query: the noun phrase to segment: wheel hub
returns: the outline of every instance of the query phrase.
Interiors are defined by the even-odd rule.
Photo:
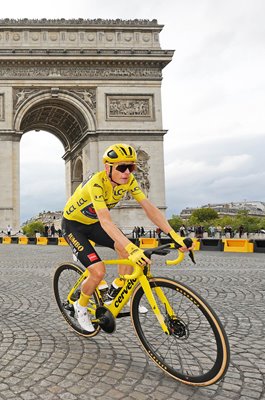
[[[181,320],[179,318],[173,317],[168,317],[166,323],[169,331],[171,335],[175,335],[176,337],[180,339],[184,339],[188,338],[189,334],[188,328],[186,324]]]

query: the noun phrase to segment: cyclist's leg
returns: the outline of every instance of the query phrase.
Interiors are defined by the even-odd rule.
[[[77,222],[64,219],[62,224],[63,228],[63,235],[72,249],[73,252],[77,258],[89,271],[89,276],[82,284],[82,292],[87,296],[92,295],[98,285],[105,275],[105,266],[95,249],[92,245],[89,240],[91,240],[98,244],[106,245],[106,240],[104,240],[105,233],[99,224],[86,225]],[[113,241],[107,244],[113,247]]]
[[[105,265],[101,260],[95,249],[91,244],[89,240],[95,241],[93,233],[96,224],[90,225],[85,225],[77,222],[64,219],[62,224],[63,228],[63,235],[71,247],[78,260],[89,270],[89,277],[81,284],[81,293],[79,299],[74,304],[74,309],[79,323],[82,328],[87,331],[92,332],[94,328],[89,318],[87,311],[87,307],[91,296],[100,282],[103,278],[105,274]]]

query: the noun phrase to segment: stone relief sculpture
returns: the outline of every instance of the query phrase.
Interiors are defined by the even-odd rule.
[[[0,120],[4,120],[4,94],[1,94],[0,92]]]
[[[37,90],[29,90],[24,89],[16,91],[16,101],[15,108],[16,108],[21,104],[30,96],[35,93],[37,93]]]
[[[54,68],[42,66],[37,67],[33,66],[29,64],[25,65],[19,67],[15,65],[10,65],[5,68],[0,69],[0,77],[3,79],[23,79],[28,78],[32,79],[47,78],[47,75],[51,79],[77,78],[98,79],[135,79],[135,78],[144,80],[149,79],[161,79],[162,75],[160,68],[132,68],[128,66],[123,68],[116,68],[109,67],[108,69],[101,67],[92,68],[87,66],[77,67],[66,66],[62,65],[61,67]]]
[[[82,90],[72,90],[73,94],[74,92],[79,97],[84,100],[93,112],[95,115],[96,111],[96,89],[86,89]]]
[[[149,96],[107,96],[107,117],[110,119],[115,118],[119,119],[125,117],[141,117],[151,119],[153,116],[153,96],[151,95]]]
[[[138,182],[140,186],[142,191],[148,196],[148,194],[150,189],[149,170],[150,168],[148,164],[148,161],[150,157],[147,152],[146,152],[138,147],[137,149],[136,147],[137,157],[137,169],[134,173],[134,175]],[[132,197],[127,193],[123,201],[129,202],[128,201],[132,200]]]

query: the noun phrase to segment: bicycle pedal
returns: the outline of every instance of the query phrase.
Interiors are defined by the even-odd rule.
[[[68,303],[69,304],[67,304],[64,306],[65,310],[69,311],[70,312],[70,316],[73,317],[75,316],[75,313],[73,305]]]

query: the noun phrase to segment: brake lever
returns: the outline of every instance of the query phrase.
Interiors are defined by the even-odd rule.
[[[192,262],[194,263],[192,264],[196,264],[193,251],[191,249],[189,252],[189,257],[190,257]]]
[[[193,244],[193,242],[191,238],[185,238],[183,241],[187,248],[191,247]],[[189,257],[190,257],[192,262],[195,264],[196,264],[193,251],[191,249],[189,252]]]

